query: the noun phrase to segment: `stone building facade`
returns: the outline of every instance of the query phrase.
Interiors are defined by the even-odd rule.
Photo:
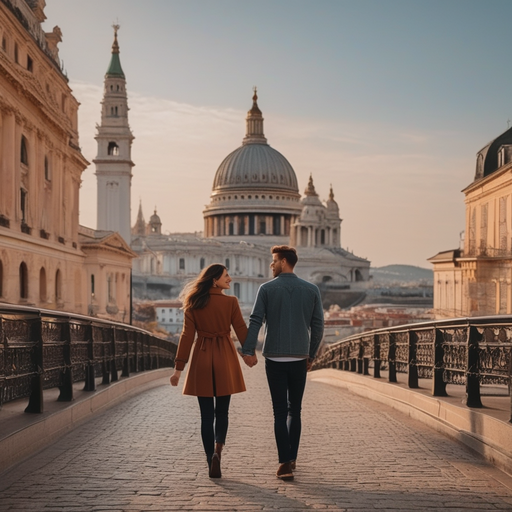
[[[41,24],[45,19],[45,0],[0,0],[0,290],[0,301],[85,314],[92,310],[99,316],[118,319],[129,318],[129,281],[131,260],[135,255],[127,245],[104,235],[98,236],[79,226],[79,191],[82,173],[88,164],[80,151],[77,124],[78,103],[72,93],[60,63],[58,45],[62,35],[57,26],[49,34],[43,31]],[[124,277],[126,287],[118,293],[119,303],[110,302],[112,313],[107,310],[108,297],[104,300],[97,294],[102,288],[101,277],[106,264],[110,265],[110,272]],[[96,293],[91,292],[91,283],[96,279]],[[91,304],[93,295],[98,304]]]
[[[466,221],[464,243],[459,248],[439,253],[429,260],[434,266],[434,307],[437,318],[449,317],[512,314],[512,127],[492,141],[477,153],[475,176],[473,182],[464,189],[466,209]]]

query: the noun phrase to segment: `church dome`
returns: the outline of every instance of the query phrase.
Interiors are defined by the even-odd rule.
[[[263,188],[267,189],[298,192],[298,185],[296,175],[288,160],[280,153],[266,144],[259,144],[249,143],[241,146],[226,157],[219,167],[214,178],[213,191],[222,191],[255,188],[259,189]]]
[[[288,243],[291,226],[302,210],[296,174],[289,162],[282,154],[269,146],[264,135],[262,113],[257,104],[257,96],[255,88],[252,107],[248,112],[246,119],[246,133],[241,146],[229,154],[222,162],[218,168],[214,178],[210,203],[203,212],[205,223],[205,237],[218,237],[228,240],[246,240],[256,236],[260,244],[263,240],[271,245]]]

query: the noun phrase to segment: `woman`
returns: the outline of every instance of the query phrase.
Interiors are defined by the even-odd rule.
[[[247,327],[241,313],[236,297],[225,295],[222,291],[230,288],[231,279],[225,266],[218,264],[212,264],[201,272],[197,279],[186,286],[181,295],[185,314],[183,330],[180,339],[175,360],[175,370],[170,380],[172,386],[177,386],[182,372],[192,353],[187,375],[184,385],[183,394],[197,396],[201,414],[201,435],[211,478],[221,478],[220,459],[228,428],[228,414],[231,395],[246,390],[237,352],[230,335],[230,327],[233,326],[239,340],[243,344],[247,335]],[[194,338],[197,331],[197,338],[194,346]]]

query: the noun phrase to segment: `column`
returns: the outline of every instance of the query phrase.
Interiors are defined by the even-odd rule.
[[[235,215],[234,218],[234,235],[238,235],[239,233],[239,215]]]
[[[254,233],[255,235],[259,234],[259,218],[257,214],[254,214]]]
[[[285,222],[284,215],[280,215],[280,230],[281,236],[286,235],[285,230]]]

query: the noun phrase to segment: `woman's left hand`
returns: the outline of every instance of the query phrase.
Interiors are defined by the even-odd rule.
[[[181,371],[175,369],[173,374],[170,378],[170,383],[172,386],[176,386],[178,385],[181,374]]]

